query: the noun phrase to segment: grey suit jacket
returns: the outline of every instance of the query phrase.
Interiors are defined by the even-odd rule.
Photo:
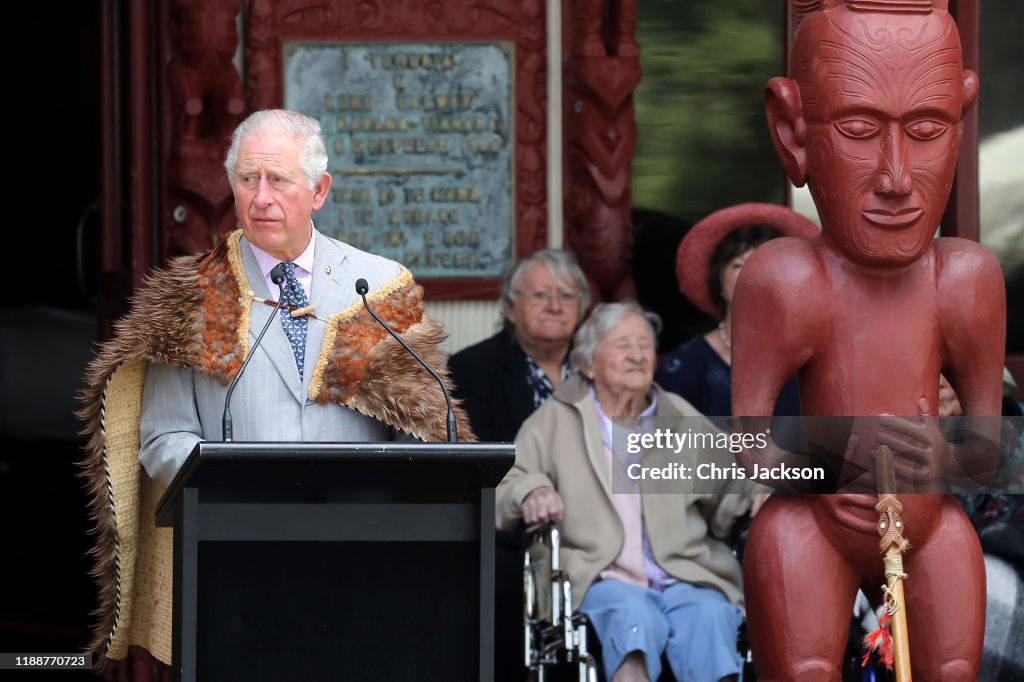
[[[382,422],[335,403],[321,405],[308,400],[309,385],[325,332],[326,322],[310,317],[307,330],[305,376],[301,381],[289,341],[279,321],[272,323],[239,382],[232,398],[234,441],[291,441],[366,442],[390,440],[393,432]],[[169,484],[198,441],[222,439],[222,417],[227,387],[197,371],[152,364],[147,369],[140,424],[140,460],[151,478],[165,486]],[[310,303],[316,306],[316,315],[324,319],[361,301],[353,288],[356,280],[365,277],[372,291],[394,279],[401,270],[397,263],[359,250],[314,231],[315,246]],[[241,252],[250,288],[260,297],[277,300],[277,292],[270,293],[247,240],[241,238]],[[249,348],[274,309],[254,301],[250,311]]]

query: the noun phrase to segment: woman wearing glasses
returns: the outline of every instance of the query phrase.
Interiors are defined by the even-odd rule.
[[[475,434],[483,442],[512,442],[525,419],[551,395],[569,374],[568,357],[572,336],[590,302],[590,291],[585,277],[570,252],[554,249],[545,249],[533,253],[519,262],[503,279],[501,294],[503,329],[495,335],[450,357],[449,366],[457,397],[461,398]]]

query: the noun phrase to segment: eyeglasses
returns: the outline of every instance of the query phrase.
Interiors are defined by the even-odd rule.
[[[561,305],[568,305],[577,302],[581,296],[579,292],[564,290],[555,291],[545,290],[521,291],[515,291],[514,293],[525,298],[533,305],[544,305],[550,303],[556,298]]]

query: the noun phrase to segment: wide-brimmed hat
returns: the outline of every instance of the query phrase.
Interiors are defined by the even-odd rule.
[[[730,233],[745,226],[758,225],[773,228],[783,235],[808,239],[815,237],[820,233],[818,226],[806,217],[785,206],[763,203],[744,203],[719,210],[703,218],[690,229],[678,247],[676,262],[676,273],[681,292],[698,308],[710,316],[718,318],[720,314],[708,286],[711,259],[718,244]]]

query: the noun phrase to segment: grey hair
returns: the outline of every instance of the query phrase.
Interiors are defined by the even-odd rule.
[[[561,281],[571,281],[580,295],[580,315],[589,307],[591,299],[591,291],[585,275],[571,252],[565,250],[548,248],[536,251],[525,257],[506,270],[502,279],[500,295],[502,316],[505,327],[511,327],[508,317],[516,302],[516,293],[526,273],[536,264],[543,264],[554,278]]]
[[[269,132],[292,135],[301,139],[302,143],[299,156],[299,163],[307,178],[309,189],[313,190],[327,170],[328,158],[325,139],[318,120],[300,113],[281,109],[269,109],[255,112],[246,118],[234,131],[224,164],[230,184],[234,186],[238,152],[241,142],[248,137],[258,133]]]
[[[628,315],[633,314],[641,316],[648,324],[656,348],[658,334],[662,326],[659,316],[652,312],[646,311],[633,301],[598,304],[574,335],[573,349],[570,355],[570,362],[574,370],[581,372],[592,365],[598,344],[606,335]]]

